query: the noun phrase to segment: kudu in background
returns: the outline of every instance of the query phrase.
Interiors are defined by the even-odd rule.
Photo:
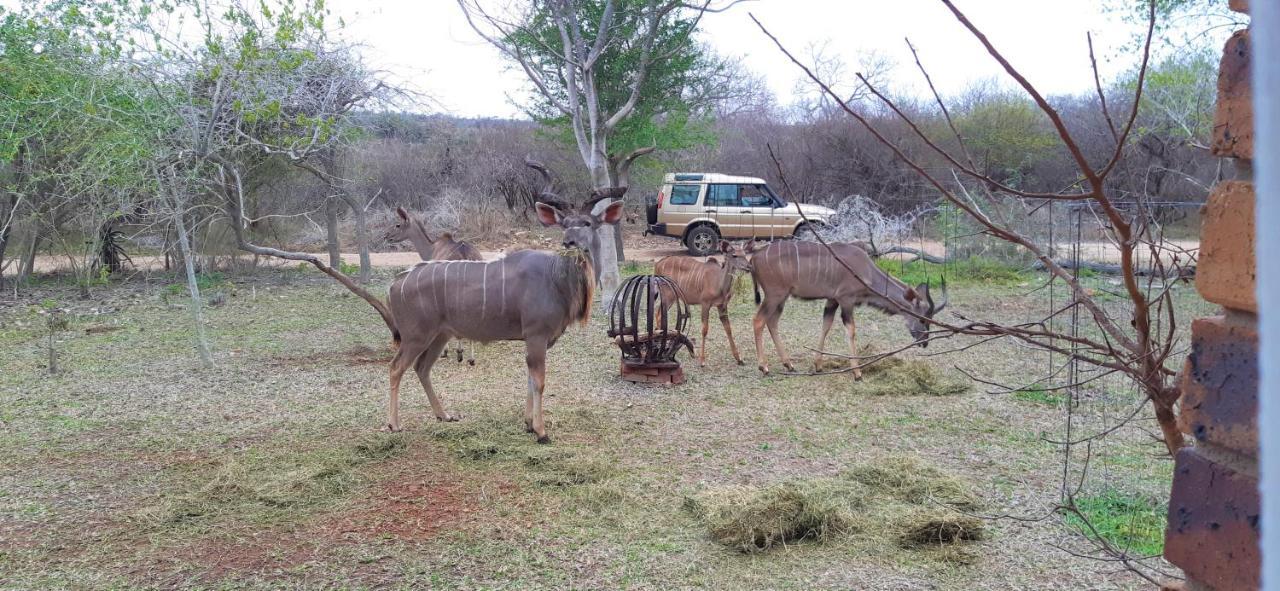
[[[763,328],[767,327],[783,365],[790,371],[794,370],[777,331],[777,324],[787,299],[792,296],[806,300],[827,300],[814,361],[815,371],[820,369],[824,345],[838,307],[846,332],[855,379],[862,378],[857,359],[856,332],[853,313],[856,306],[868,305],[891,315],[905,314],[908,331],[921,347],[927,346],[927,322],[921,318],[931,318],[947,304],[944,282],[942,303],[935,306],[927,282],[912,288],[878,268],[864,249],[854,244],[830,244],[830,250],[822,244],[795,240],[775,242],[757,252],[752,259],[752,275],[763,297],[752,323],[759,369],[768,375],[762,339]]]
[[[733,336],[728,311],[728,306],[732,297],[735,279],[739,272],[750,272],[751,266],[748,256],[749,247],[722,240],[719,247],[726,259],[722,262],[711,259],[702,261],[686,256],[672,256],[661,259],[655,264],[655,274],[671,278],[676,284],[686,304],[698,304],[701,309],[701,339],[699,343],[698,359],[701,366],[705,366],[705,351],[709,325],[709,314],[712,307],[716,308],[728,340],[733,357],[739,365],[744,364]],[[664,293],[669,290],[664,288],[661,297],[661,313],[665,314],[674,301],[674,294]]]
[[[548,226],[560,226],[564,231],[565,253],[526,250],[512,253],[495,261],[425,261],[398,275],[390,288],[388,299],[399,333],[399,344],[390,368],[391,389],[387,425],[390,430],[399,430],[399,385],[404,373],[413,366],[438,420],[453,421],[431,386],[430,371],[434,362],[451,337],[483,342],[506,340],[525,341],[528,388],[524,417],[526,426],[542,443],[548,442],[542,410],[542,396],[545,385],[545,354],[571,324],[589,322],[595,286],[594,258],[599,250],[595,230],[601,224],[616,224],[622,214],[622,202],[611,204],[599,217],[589,214],[594,203],[590,201],[575,210],[539,202],[535,205],[539,221]]]
[[[397,219],[384,235],[384,240],[389,243],[410,242],[424,261],[439,260],[467,260],[482,261],[483,257],[479,250],[466,242],[454,240],[451,234],[442,233],[438,239],[432,239],[425,226],[420,220],[412,216],[402,207],[396,207]],[[463,360],[463,341],[457,341],[452,349],[456,352],[456,358],[459,363]],[[475,346],[467,347],[467,360],[470,365],[475,365]],[[448,348],[440,354],[445,358],[448,358]]]

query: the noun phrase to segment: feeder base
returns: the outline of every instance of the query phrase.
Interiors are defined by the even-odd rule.
[[[624,362],[621,365],[621,376],[624,380],[635,383],[647,383],[677,385],[684,383],[685,377],[682,368],[677,364],[631,365]]]

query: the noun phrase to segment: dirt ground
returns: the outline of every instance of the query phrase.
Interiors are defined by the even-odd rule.
[[[718,325],[710,330],[707,368],[686,361],[687,384],[675,388],[643,387],[619,381],[617,351],[608,342],[601,317],[566,334],[549,353],[547,399],[551,445],[539,445],[523,432],[524,360],[521,343],[495,343],[479,348],[477,366],[440,362],[433,379],[459,423],[437,424],[417,386],[407,381],[402,398],[405,433],[381,434],[387,385],[388,335],[368,306],[321,275],[294,267],[239,275],[205,291],[226,293],[225,303],[205,310],[216,366],[202,369],[193,353],[190,315],[172,276],[156,274],[96,289],[91,300],[78,300],[74,286],[52,280],[0,304],[0,588],[399,589],[690,588],[851,589],[1141,589],[1150,585],[1110,563],[1076,556],[1093,546],[1052,511],[1061,493],[1061,449],[1047,440],[1062,437],[1066,404],[1044,394],[1010,395],[979,384],[952,396],[877,395],[845,374],[808,377],[760,376],[752,362],[750,285],[742,286],[730,313],[747,365],[733,363]],[[708,489],[825,477],[878,458],[904,454],[961,479],[979,497],[988,535],[956,556],[910,549],[866,533],[746,554],[717,544],[686,507],[688,497]],[[1172,464],[1138,421],[1095,447],[1085,494],[1121,494],[1154,502],[1166,496]],[[904,354],[953,379],[961,368],[992,381],[1022,384],[1043,372],[1049,359],[1010,342],[936,355],[938,347]],[[1024,319],[1047,306],[1033,277],[1019,284],[953,284],[953,307],[979,317]],[[1135,403],[1123,388],[1092,392],[1072,412],[1077,433],[1097,428]],[[818,323],[817,304],[793,301],[781,321],[792,356],[807,361]],[[858,314],[860,341],[885,350],[909,341],[901,320],[864,310]],[[34,308],[48,299],[71,308],[69,328],[53,335],[61,372],[48,375],[48,326]],[[1188,314],[1203,315],[1206,307],[1187,286],[1178,295]],[[380,271],[376,282],[387,285],[392,272]]]
[[[627,260],[640,263],[653,262],[663,257],[688,253],[677,239],[643,234],[638,224],[624,225]],[[512,231],[502,237],[476,243],[486,258],[493,259],[518,248],[555,248],[556,233],[537,228]],[[378,268],[404,268],[417,262],[419,258],[416,253],[402,249],[373,252],[370,257],[372,265]],[[1101,263],[1119,263],[1119,253],[1112,243],[1086,242],[1080,245],[1080,253],[1083,260]],[[38,273],[64,272],[70,269],[70,262],[63,256],[41,255],[36,257],[35,268]],[[130,257],[137,271],[155,271],[164,269],[164,258],[160,256],[137,255]],[[936,256],[945,256],[947,248],[941,241],[926,240],[908,245]],[[1170,240],[1169,247],[1184,252],[1193,252],[1199,248],[1199,242],[1194,240]],[[265,266],[289,266],[297,263],[262,257],[257,264]],[[358,253],[342,253],[342,262],[354,265],[359,263]],[[1169,251],[1165,257],[1171,257],[1175,252]]]

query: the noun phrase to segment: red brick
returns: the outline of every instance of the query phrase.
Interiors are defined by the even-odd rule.
[[[1250,75],[1250,50],[1249,29],[1235,32],[1225,45],[1219,71],[1217,104],[1215,113],[1212,146],[1212,151],[1216,156],[1253,159],[1253,124]]]
[[[1249,0],[1229,0],[1228,3],[1230,10],[1243,13],[1249,13]]]
[[[1234,309],[1256,312],[1254,238],[1254,188],[1251,182],[1229,181],[1218,184],[1203,209],[1201,246],[1196,273],[1196,286],[1206,300]]]
[[[1178,451],[1170,501],[1164,555],[1169,561],[1183,569],[1186,575],[1219,591],[1257,589],[1259,584],[1260,554],[1258,546],[1259,526],[1259,502],[1256,479],[1212,462],[1192,447]]]
[[[1193,320],[1192,326],[1191,352],[1183,372],[1180,428],[1201,443],[1212,443],[1255,457],[1257,452],[1258,340],[1256,327],[1250,322],[1230,322],[1220,316]]]

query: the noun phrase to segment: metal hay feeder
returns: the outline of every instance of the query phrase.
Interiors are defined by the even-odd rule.
[[[684,333],[690,317],[689,309],[677,285],[669,278],[653,275],[637,275],[627,280],[615,294],[610,304],[610,321],[608,334],[622,351],[621,372],[622,378],[632,382],[679,384],[684,382],[684,374],[675,356],[681,347],[686,347],[693,354],[692,343]]]

